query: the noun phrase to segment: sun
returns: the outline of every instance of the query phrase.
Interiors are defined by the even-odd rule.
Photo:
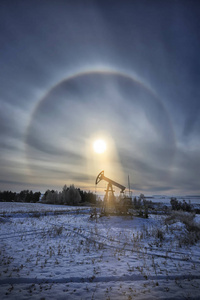
[[[107,147],[106,144],[106,142],[104,140],[100,139],[96,140],[93,144],[93,148],[96,153],[101,154],[105,152]]]

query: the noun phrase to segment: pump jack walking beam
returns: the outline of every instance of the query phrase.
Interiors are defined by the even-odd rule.
[[[108,182],[108,186],[111,187],[112,190],[112,185],[113,185],[121,189],[121,191],[119,192],[123,193],[126,188],[127,187],[125,187],[122,185],[110,179],[105,176],[104,175],[104,171],[103,171],[99,173],[96,179],[96,184],[97,184],[102,180],[104,180]]]

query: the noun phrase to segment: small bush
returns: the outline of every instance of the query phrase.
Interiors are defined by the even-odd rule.
[[[164,235],[162,230],[158,229],[157,228],[156,237],[162,242],[164,239]]]
[[[187,232],[189,233],[185,234],[184,235],[179,237],[179,246],[181,247],[183,245],[187,245],[185,246],[191,245],[195,245],[200,239],[200,232]]]
[[[52,228],[48,229],[48,235],[51,237],[55,237],[62,234],[62,232],[64,228],[63,226],[53,226]],[[46,236],[46,233],[45,234]]]
[[[194,220],[195,214],[193,213],[180,212],[176,211],[177,212],[173,212],[170,216],[165,219],[165,224],[168,225],[175,224],[173,223],[179,222],[183,223],[185,225],[186,231],[183,235],[179,237],[179,244],[180,248],[182,245],[193,245],[199,241],[200,239],[200,224],[196,223]]]
[[[173,213],[165,219],[165,223],[166,225],[170,225],[176,223],[176,222],[180,222],[184,223],[184,224],[188,222],[189,223],[193,222],[195,215],[195,213],[188,213],[180,211],[173,211],[175,212],[171,212]]]
[[[63,226],[55,226],[54,229],[55,235],[59,235],[63,233],[62,232],[64,228]]]

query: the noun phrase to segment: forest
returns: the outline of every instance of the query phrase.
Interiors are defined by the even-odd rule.
[[[96,204],[96,196],[94,193],[90,192],[84,191],[79,188],[77,189],[73,184],[68,187],[64,184],[62,191],[52,190],[49,189],[44,192],[46,193],[42,194],[39,190],[38,192],[34,192],[31,190],[22,190],[22,191],[18,193],[10,191],[6,191],[0,192],[0,202],[18,202],[35,203],[40,201],[40,202],[48,204],[52,204],[75,205],[82,205],[87,203],[90,204]]]

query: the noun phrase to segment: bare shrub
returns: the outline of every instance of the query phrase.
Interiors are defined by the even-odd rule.
[[[164,234],[162,230],[158,229],[157,228],[156,237],[162,242],[164,239]]]
[[[62,226],[55,226],[51,227],[49,230],[48,228],[47,234],[51,237],[55,237],[62,234],[64,227]],[[46,236],[46,232],[45,231],[44,236]]]
[[[198,232],[188,232],[185,234],[179,237],[179,247],[182,247],[184,245],[195,245],[200,239],[200,231]]]
[[[54,226],[54,231],[55,235],[61,235],[64,228],[63,226]]]
[[[173,211],[172,214],[165,219],[165,223],[166,225],[170,225],[175,223],[177,222],[181,222],[185,224],[187,222],[191,223],[192,222],[193,222],[195,215],[195,213],[190,213],[179,211]]]
[[[195,214],[193,213],[182,212],[178,211],[180,212],[175,211],[177,212],[173,212],[170,216],[165,219],[165,224],[168,225],[175,224],[173,223],[179,222],[183,223],[185,225],[186,231],[182,236],[179,236],[179,244],[180,248],[182,245],[193,245],[199,241],[200,239],[200,224],[195,222],[194,220]]]
[[[190,232],[193,232],[200,233],[200,224],[196,223],[193,219],[192,221],[186,219],[184,222],[185,225],[187,230]]]

